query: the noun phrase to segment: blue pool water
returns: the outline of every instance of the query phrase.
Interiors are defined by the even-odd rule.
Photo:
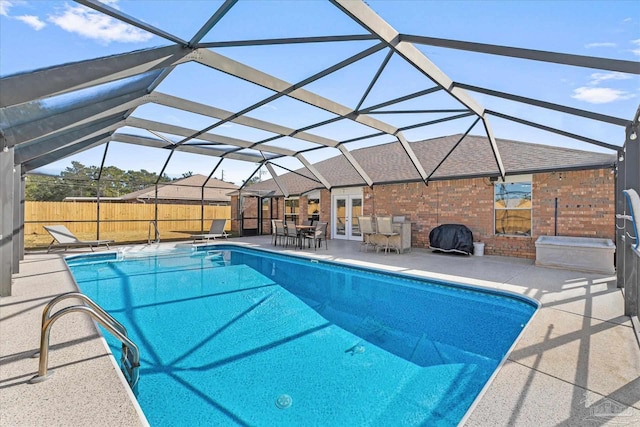
[[[79,288],[127,327],[131,339],[140,347],[141,363],[138,401],[152,426],[239,425],[264,426],[322,426],[355,425],[453,426],[458,424],[536,309],[536,304],[526,299],[372,271],[227,245],[129,259],[115,254],[85,255],[66,258]],[[109,335],[104,335],[118,359],[121,345]]]

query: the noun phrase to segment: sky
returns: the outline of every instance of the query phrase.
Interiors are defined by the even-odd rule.
[[[640,1],[413,1],[367,0],[367,4],[400,33],[633,61],[640,61]],[[51,66],[169,44],[168,41],[69,1],[0,0],[0,77]],[[495,56],[420,45],[415,46],[455,81],[632,120],[640,100],[640,76]],[[203,42],[235,40],[366,33],[327,1],[242,0],[204,37]],[[375,44],[369,40],[357,42],[219,48],[215,51],[294,84]],[[157,88],[162,92],[236,112],[273,94],[268,90],[191,62],[180,66]],[[104,0],[108,5],[188,41],[223,2],[217,1]],[[473,98],[485,107],[620,146],[624,139],[624,129],[472,92]],[[352,108],[356,107],[387,52],[377,52],[304,88]],[[431,81],[394,55],[364,102],[364,107],[433,86]],[[330,118],[334,115],[285,97],[250,112],[249,116],[298,129]],[[489,117],[495,136],[502,138],[595,151],[604,149],[501,119]],[[165,151],[112,142],[105,162],[126,169],[160,171],[168,155]],[[215,119],[148,103],[137,109],[133,116],[196,129],[214,124]],[[218,159],[175,152],[165,172],[174,177],[186,172],[209,174]],[[474,121],[473,117],[403,132],[410,142],[467,131]],[[370,128],[344,120],[309,132],[342,141],[374,132]],[[442,91],[386,109],[461,108],[458,103]],[[256,166],[226,159],[215,176],[240,184]],[[228,122],[212,132],[256,142],[274,135]],[[105,150],[99,147],[47,166],[42,172],[57,173],[76,159],[87,165],[99,165]],[[373,116],[398,127],[445,116],[431,113],[422,117],[393,114]],[[270,143],[275,146],[303,149],[310,145],[290,137]],[[307,154],[312,163],[337,154],[338,150],[327,148]],[[393,142],[393,138],[382,137],[346,145],[351,150],[374,144]],[[275,163],[294,169],[302,166],[296,160],[286,159]],[[120,131],[155,137],[137,128],[124,128]],[[483,135],[482,125],[475,126],[470,133]]]

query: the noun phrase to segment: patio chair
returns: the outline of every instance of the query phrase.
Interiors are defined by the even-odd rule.
[[[225,230],[227,219],[213,219],[212,223],[208,234],[196,234],[191,236],[194,244],[198,240],[207,242],[211,239],[215,239],[218,237],[223,237],[226,239],[229,237]]]
[[[314,230],[304,236],[304,239],[309,241],[310,244],[313,239],[314,246],[314,250],[317,250],[317,248],[321,243],[323,239],[325,242],[325,249],[328,249],[328,246],[326,236],[327,222],[318,222],[316,225]]]
[[[53,237],[53,240],[47,249],[48,254],[52,248],[64,248],[66,252],[69,247],[81,247],[88,246],[92,252],[94,251],[93,247],[96,246],[105,245],[109,249],[109,243],[114,243],[114,240],[79,240],[65,225],[55,225],[51,226],[46,226],[42,227]]]
[[[388,253],[390,246],[390,241],[391,237],[397,236],[400,234],[393,231],[392,216],[386,217],[376,217],[377,227],[377,234],[381,235],[386,237],[385,253]],[[398,254],[400,253],[398,246],[393,246],[392,249],[395,249]],[[376,253],[380,248],[381,247],[376,247]]]
[[[276,225],[275,222],[277,221],[272,219],[271,222],[271,229],[272,245],[276,245],[277,236],[276,231]]]
[[[368,216],[362,216],[357,218],[360,226],[360,231],[362,232],[363,240],[361,246],[365,246],[365,252],[367,251],[369,246],[376,247],[376,243],[372,241],[372,236],[376,233],[374,229],[373,222],[372,218]]]
[[[295,222],[291,221],[283,223],[284,231],[284,240],[285,238],[284,247],[288,247],[290,242],[293,246],[298,246],[298,231],[296,228]]]
[[[280,219],[274,219],[273,222],[276,231],[274,240],[274,244],[278,246],[278,239],[280,239],[280,243],[284,246],[286,245],[288,236],[287,233],[287,229],[284,225],[284,221]]]
[[[300,232],[301,236],[300,236],[304,241],[304,237],[313,233],[313,229],[306,229],[308,230],[303,230]],[[312,226],[313,224],[313,219],[310,220],[306,219],[308,220],[303,220],[301,225],[306,226]],[[302,240],[301,243],[302,245]]]

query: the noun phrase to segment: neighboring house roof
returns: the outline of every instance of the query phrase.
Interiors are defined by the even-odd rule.
[[[163,200],[187,200],[200,201],[202,197],[202,193],[201,188],[207,177],[202,175],[197,174],[185,178],[158,185],[158,199]],[[226,193],[239,188],[238,186],[212,177],[206,184],[204,194],[204,202],[230,202],[230,198]],[[144,200],[150,200],[155,199],[155,186],[151,186],[144,189],[123,195],[120,199],[127,200],[137,199]]]
[[[501,139],[496,139],[498,148],[508,175],[578,169],[589,169],[614,166],[616,159],[615,155]],[[420,181],[421,177],[399,143],[391,143],[351,151],[352,155],[376,184],[413,181]],[[490,141],[485,137],[468,135],[434,173],[430,180],[438,180],[487,176],[498,176],[499,172],[491,150],[487,150]],[[432,172],[463,135],[459,134],[410,143],[412,149],[428,175]],[[332,187],[359,186],[368,185],[342,155],[313,164],[320,174],[327,179]],[[298,195],[311,190],[323,187],[305,167],[296,171],[299,175],[289,172],[278,177],[291,195]],[[271,179],[249,186],[246,190],[275,190],[275,195],[283,195]]]

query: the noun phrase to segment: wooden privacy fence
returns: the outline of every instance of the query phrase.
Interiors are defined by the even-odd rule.
[[[30,240],[29,236],[40,235],[48,235],[43,228],[44,225],[64,224],[74,233],[85,238],[95,238],[97,231],[97,202],[57,202],[25,201],[25,246]],[[146,239],[150,221],[155,220],[155,204],[116,203],[100,202],[100,238],[113,239],[119,241],[132,241]],[[202,205],[170,204],[158,204],[158,227],[161,234],[173,238],[181,237],[180,233],[187,235],[201,230]],[[231,219],[231,206],[204,206],[204,230],[208,231],[212,219]],[[226,232],[231,230],[231,221],[227,221]],[[41,243],[33,242],[37,247]]]

